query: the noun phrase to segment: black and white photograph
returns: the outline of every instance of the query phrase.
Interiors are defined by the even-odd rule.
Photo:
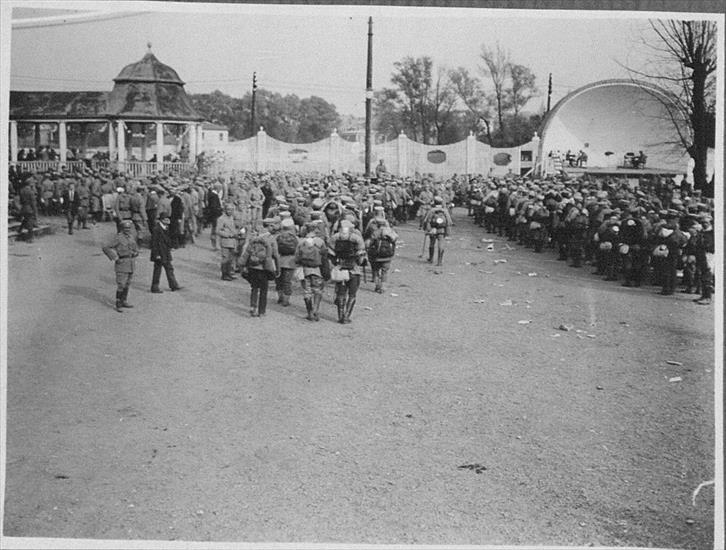
[[[601,548],[713,550],[724,549],[723,410],[724,14],[719,2],[509,2],[413,5],[355,2],[351,4],[8,0],[0,3],[0,147],[5,149],[0,162],[0,547],[9,549],[122,548],[190,549],[245,548]]]

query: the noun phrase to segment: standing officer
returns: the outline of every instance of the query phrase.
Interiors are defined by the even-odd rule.
[[[445,238],[449,236],[450,229],[452,221],[447,208],[444,207],[442,197],[436,196],[434,199],[434,205],[425,216],[422,221],[422,226],[429,238],[429,253],[428,262],[432,264],[435,249],[438,242],[438,247],[437,266],[441,266],[445,250]]]
[[[225,203],[224,208],[224,212],[217,220],[217,230],[221,252],[221,278],[225,281],[231,281],[236,278],[233,274],[236,255],[237,239],[238,232],[233,215],[233,203]]]
[[[34,229],[36,225],[37,213],[37,205],[34,181],[32,177],[25,181],[19,193],[21,221],[21,225],[18,231],[18,240],[22,239],[22,232],[24,228],[28,231],[26,238],[27,242],[32,243],[34,238]]]
[[[163,293],[159,286],[162,267],[164,269],[169,287],[171,291],[176,291],[181,289],[176,280],[172,264],[171,241],[169,236],[168,229],[170,222],[170,218],[168,214],[163,214],[161,218],[156,222],[151,235],[150,251],[150,259],[154,264],[151,287],[151,293]]]
[[[129,289],[135,266],[135,259],[138,255],[138,247],[135,236],[133,234],[133,223],[130,219],[126,219],[120,222],[121,229],[110,244],[102,248],[103,251],[110,260],[114,261],[117,287],[115,308],[117,312],[123,312],[123,308],[129,308],[134,307],[127,302]]]

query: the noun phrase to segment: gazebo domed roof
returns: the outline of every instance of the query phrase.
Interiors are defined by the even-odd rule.
[[[140,61],[126,65],[113,82],[153,82],[170,83],[182,85],[185,84],[179,77],[176,71],[167,65],[160,62],[151,51],[148,51]]]
[[[108,114],[115,118],[180,121],[200,121],[204,119],[197,113],[184,89],[184,84],[174,69],[160,62],[149,50],[140,61],[127,65],[114,80],[114,89],[109,93],[108,106]]]

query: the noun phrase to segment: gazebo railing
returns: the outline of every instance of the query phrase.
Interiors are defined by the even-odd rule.
[[[87,167],[93,170],[104,169],[115,169],[126,173],[133,177],[147,176],[157,173],[157,162],[126,161],[122,162],[89,160],[90,161],[76,160],[63,162],[57,161],[50,161],[36,160],[34,161],[19,161],[15,163],[20,172],[35,172],[42,173],[50,171],[61,171],[64,167],[68,172],[79,171]],[[194,164],[186,162],[163,162],[161,172],[167,174],[178,174],[194,170]]]

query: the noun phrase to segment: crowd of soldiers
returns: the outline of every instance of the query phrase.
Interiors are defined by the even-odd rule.
[[[572,179],[525,180],[520,178],[492,179],[474,178],[467,191],[469,214],[487,231],[532,248],[538,254],[546,248],[554,248],[560,261],[566,261],[576,268],[591,264],[595,269],[594,273],[609,281],[621,281],[624,287],[638,287],[645,284],[660,286],[662,295],[673,295],[678,285],[678,271],[683,272],[680,281],[682,292],[701,294],[694,302],[704,305],[710,304],[714,289],[714,255],[713,200],[702,198],[699,192],[675,185],[674,180],[659,180],[632,186],[627,180],[582,178]]]
[[[63,171],[10,177],[12,206],[23,222],[24,238],[31,238],[36,213],[65,215],[69,231],[107,220],[114,220],[128,255],[131,240],[150,246],[155,269],[151,292],[158,292],[160,269],[165,268],[171,291],[180,288],[173,275],[170,250],[195,242],[208,227],[212,248],[219,251],[221,280],[232,281],[240,274],[251,284],[250,314],[255,317],[266,314],[268,284],[274,281],[280,305],[289,306],[293,280],[301,282],[309,320],[318,320],[324,282],[335,281],[339,323],[349,323],[361,277],[370,266],[376,292],[382,292],[396,244],[395,225],[416,220],[428,243],[428,262],[442,265],[446,240],[452,227],[451,208],[456,204],[466,207],[476,223],[488,231],[533,248],[536,253],[550,247],[574,267],[590,264],[608,280],[623,279],[623,285],[658,284],[665,296],[676,291],[678,270],[682,270],[683,291],[700,293],[697,303],[709,304],[713,293],[713,202],[664,180],[652,185],[630,186],[626,181],[581,179],[459,176],[437,181],[430,177],[396,178],[378,170],[373,180],[350,174],[307,175],[282,172],[236,172],[225,178],[193,174],[174,176],[161,174],[139,178],[112,171],[87,169],[73,173]],[[128,279],[117,290],[116,310],[128,307]],[[106,250],[118,267],[118,254]]]

